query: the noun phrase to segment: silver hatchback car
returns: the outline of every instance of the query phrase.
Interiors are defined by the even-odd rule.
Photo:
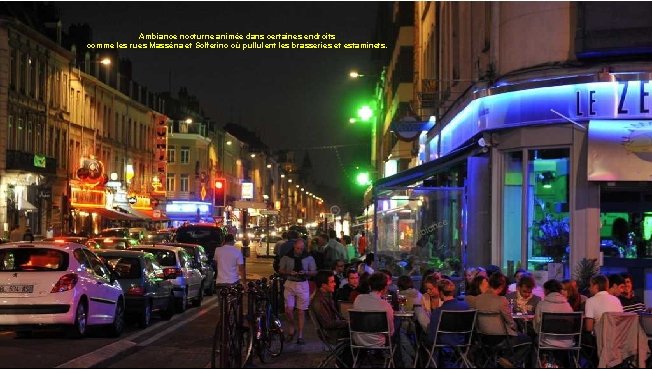
[[[177,312],[182,312],[186,310],[189,301],[192,301],[193,306],[199,307],[202,302],[204,294],[203,277],[193,258],[187,251],[180,247],[158,245],[142,246],[132,247],[130,250],[138,250],[152,253],[163,270],[166,279],[171,279],[173,286],[173,291],[176,301]]]

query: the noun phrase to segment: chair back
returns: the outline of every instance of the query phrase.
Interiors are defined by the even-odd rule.
[[[315,314],[311,307],[310,309],[309,307],[308,312],[309,316],[317,332],[318,337],[322,343],[323,343],[330,347],[333,343],[333,339],[331,339],[326,331],[324,330]]]
[[[351,333],[385,333],[389,334],[389,324],[387,318],[387,311],[366,311],[350,309],[348,312],[350,317],[349,323]]]
[[[353,307],[353,303],[348,301],[339,301],[339,311],[342,316],[345,320],[349,321],[349,312]]]
[[[598,367],[612,367],[620,363],[631,355],[638,355],[639,367],[645,367],[645,360],[649,351],[647,344],[641,344],[641,342],[647,343],[647,339],[639,322],[639,316],[635,313],[623,313],[605,312],[600,319],[595,327],[595,331],[599,361]]]
[[[539,347],[546,347],[544,340],[547,339],[559,339],[564,340],[569,339],[573,339],[573,346],[568,348],[580,348],[583,323],[583,313],[581,312],[558,313],[550,312],[543,312],[539,337]]]
[[[476,310],[463,310],[459,311],[447,310],[442,310],[436,333],[434,340],[436,346],[439,342],[439,338],[441,335],[450,337],[454,335],[460,339],[456,344],[456,346],[467,346],[471,344],[474,329],[476,320]]]

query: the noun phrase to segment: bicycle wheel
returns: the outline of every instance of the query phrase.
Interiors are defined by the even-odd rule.
[[[254,341],[254,348],[256,351],[256,353],[262,363],[267,363],[270,357],[269,353],[267,349],[269,340],[269,336],[268,332],[266,328],[265,315],[259,315],[256,319]]]
[[[241,357],[241,367],[245,367],[251,358],[251,356],[253,349],[253,336],[249,327],[240,327],[241,339],[241,351],[240,349]]]
[[[281,324],[280,320],[274,317],[271,318],[269,323],[268,330],[267,350],[272,358],[278,357],[282,353],[284,344],[284,335]]]

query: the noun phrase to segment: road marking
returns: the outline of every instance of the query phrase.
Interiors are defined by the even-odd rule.
[[[108,360],[119,355],[123,352],[137,346],[139,347],[146,346],[175,330],[179,327],[204,315],[217,306],[219,302],[216,297],[211,297],[215,300],[207,305],[203,305],[200,310],[192,315],[185,317],[181,315],[175,315],[173,318],[179,317],[179,322],[148,339],[139,343],[134,342],[135,339],[146,333],[151,332],[149,328],[132,334],[121,340],[102,347],[94,351],[71,360],[56,367],[57,368],[91,368],[106,360]]]

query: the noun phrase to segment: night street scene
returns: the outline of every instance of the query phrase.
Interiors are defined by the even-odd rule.
[[[0,2],[0,368],[321,368],[652,367],[652,2],[489,1],[209,2],[54,2]]]

